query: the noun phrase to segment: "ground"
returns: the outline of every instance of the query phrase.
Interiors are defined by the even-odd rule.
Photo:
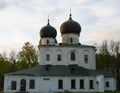
[[[103,92],[106,93],[120,93],[120,91],[115,91],[113,92]],[[92,92],[76,92],[79,93],[94,93]],[[66,93],[74,93],[72,92],[63,92]],[[93,92],[96,93],[104,93],[102,92]],[[5,92],[0,92],[0,93],[4,93]],[[62,92],[58,92],[56,93],[60,93]]]
[[[104,93],[102,92],[76,92],[79,93]],[[120,93],[120,91],[115,91],[113,92],[103,92],[106,93]],[[75,93],[73,92],[62,92],[64,93]],[[61,93],[61,92],[57,92],[60,93]]]

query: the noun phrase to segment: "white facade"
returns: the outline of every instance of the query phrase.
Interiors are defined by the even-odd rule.
[[[95,51],[94,47],[84,46],[76,45],[78,46],[66,46],[62,45],[64,46],[58,45],[58,46],[56,45],[54,46],[41,46],[39,47],[40,55],[40,61],[39,61],[40,63],[38,64],[43,65],[49,65],[47,64],[56,65],[63,65],[78,64],[76,65],[84,67],[86,68],[95,70],[96,69],[95,56]],[[75,54],[75,60],[71,60],[71,53],[74,52]],[[58,54],[61,55],[61,61],[58,61],[57,58]],[[86,54],[88,57],[87,62],[85,62],[84,57]],[[50,55],[50,60],[46,60],[46,55]]]
[[[114,78],[105,78],[104,81],[104,86],[106,91],[115,91],[116,89],[116,79]]]
[[[37,93],[41,93],[56,92],[62,92],[66,91],[77,92],[89,92],[87,91],[92,92],[104,92],[104,87],[100,85],[103,85],[104,81],[103,80],[103,76],[91,77],[42,77],[26,76],[22,77],[24,76],[6,76],[5,79],[5,85],[7,85],[3,87],[5,87],[4,90],[6,92],[19,92],[20,90],[21,83],[20,85],[20,83],[22,79],[25,79],[26,81],[26,91],[32,93],[36,92]],[[35,89],[30,89],[30,88],[29,85],[30,87],[29,81],[31,80],[35,80]],[[16,89],[17,90],[11,90],[11,81],[16,81],[17,84],[15,85],[17,86]],[[58,80],[63,80],[63,88],[61,89],[58,88]],[[75,87],[73,90],[71,87],[71,80],[74,79],[76,83],[75,86]],[[80,80],[84,80],[84,88],[80,88]],[[93,80],[93,88],[90,88],[89,81],[92,80]],[[99,81],[98,79],[99,77]]]

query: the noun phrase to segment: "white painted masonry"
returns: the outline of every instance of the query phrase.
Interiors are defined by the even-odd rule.
[[[104,87],[100,86],[101,85],[102,85],[104,81],[103,80],[103,76],[91,77],[36,77],[32,76],[34,77],[30,76],[29,77],[27,76],[6,76],[5,79],[5,83],[6,87],[5,85],[4,88],[5,86],[4,91],[9,92],[19,92],[20,90],[20,80],[25,79],[26,81],[26,91],[31,93],[35,92],[38,93],[51,92],[49,91],[56,92],[65,92],[63,91],[68,90],[74,92],[94,92],[98,91],[100,92],[104,92]],[[33,79],[35,80],[35,89],[30,89],[29,86],[29,80],[30,80]],[[15,81],[17,82],[17,86],[16,90],[11,90],[11,81]],[[71,79],[75,79],[76,83],[76,87],[75,89],[71,89]],[[58,80],[63,80],[63,89],[58,89]],[[85,85],[84,89],[80,89],[80,79],[83,79],[84,81],[84,85]],[[94,84],[94,88],[92,89],[89,88],[89,80],[93,80]],[[44,80],[45,78],[50,79],[48,80]],[[98,80],[99,77],[99,82]]]

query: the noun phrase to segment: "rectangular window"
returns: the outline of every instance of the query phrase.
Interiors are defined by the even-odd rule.
[[[29,88],[32,89],[36,88],[35,87],[35,80],[30,80],[29,84]]]
[[[84,80],[82,78],[80,81],[80,89],[84,89]]]
[[[76,88],[75,84],[76,85],[75,79],[72,79],[71,82],[71,89],[75,89]]]
[[[58,89],[63,89],[63,80],[58,80]]]
[[[57,60],[60,61],[61,61],[61,55],[59,53],[57,56]]]
[[[48,54],[46,54],[46,61],[50,61],[50,55]]]
[[[73,39],[71,37],[70,39],[70,43],[73,43]]]
[[[49,44],[49,40],[47,40],[47,44]]]
[[[85,63],[88,63],[88,55],[84,55],[84,59]]]
[[[90,79],[89,84],[90,89],[91,89],[95,88],[93,86],[93,80],[91,80]]]
[[[11,81],[11,90],[16,90],[16,81]]]
[[[110,87],[108,80],[107,82],[106,80],[106,87]]]

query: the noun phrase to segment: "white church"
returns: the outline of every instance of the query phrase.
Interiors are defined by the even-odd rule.
[[[6,74],[5,73],[4,84],[4,92],[10,92],[15,93],[13,92],[23,93],[21,92],[28,93],[52,93],[68,91],[73,92],[98,92],[111,91],[115,91],[116,89],[116,80],[115,76],[110,73],[106,71],[100,70],[101,71],[96,70],[96,60],[95,58],[96,50],[94,46],[84,45],[79,42],[79,38],[81,30],[81,28],[80,24],[72,19],[71,15],[70,13],[69,19],[63,23],[60,27],[61,36],[62,38],[62,42],[58,43],[56,39],[57,33],[56,29],[52,26],[50,25],[49,20],[47,25],[41,28],[40,33],[40,41],[38,46],[39,50],[39,59],[40,57],[39,64],[37,66],[19,71],[14,72]]]

